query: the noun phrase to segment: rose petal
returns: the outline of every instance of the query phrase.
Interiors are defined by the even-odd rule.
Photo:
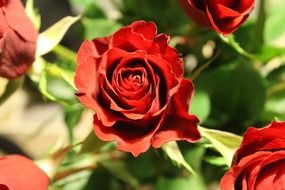
[[[212,16],[214,20],[230,19],[234,18],[244,16],[244,14],[242,14],[224,5],[216,3],[217,2],[209,1],[207,4],[208,9]]]
[[[161,35],[156,36],[154,40],[154,42],[156,42],[160,48],[160,53],[163,59],[170,63],[172,67],[172,71],[176,74],[176,77],[182,77],[184,73],[183,69],[183,60],[178,56],[178,52],[173,48],[168,45],[169,36],[168,38],[168,36],[164,34],[159,34]]]
[[[267,127],[260,129],[253,128],[249,128],[244,135],[244,137],[242,143],[236,153],[234,157],[234,163],[238,163],[241,158],[254,153],[255,152],[265,150],[276,150],[284,148],[285,134],[285,130],[282,129],[285,127],[285,122],[272,122],[272,123],[267,126]]]
[[[36,44],[31,42],[25,41],[11,29],[7,28],[2,36],[0,44],[3,48],[0,50],[1,52],[1,57],[0,74],[3,78],[4,77],[11,79],[14,79],[27,72],[27,71],[29,67],[33,62],[35,58],[35,56],[34,58],[36,48]]]
[[[202,7],[198,7],[194,4],[194,0],[179,0],[180,3],[182,7],[186,12],[188,16],[194,20],[197,24],[210,28],[210,26],[211,26],[207,17],[207,16],[203,10],[206,9]]]
[[[150,146],[152,137],[155,132],[160,125],[162,119],[158,117],[154,118],[150,121],[145,123],[142,121],[133,122],[135,121],[125,122],[118,122],[112,127],[106,127],[98,120],[96,115],[94,115],[94,131],[97,136],[101,139],[105,141],[118,141],[118,149],[124,151],[132,153],[135,156],[137,156],[143,152],[145,152]]]
[[[102,38],[97,38],[93,40],[92,41],[95,47],[97,55],[100,56],[101,56],[107,51],[109,47],[110,37],[100,37]]]
[[[257,190],[270,189],[281,189],[285,187],[285,158],[284,151],[282,155],[278,154],[278,158],[282,160],[274,161],[274,162],[264,166],[259,173],[257,178],[256,180],[255,187],[253,187]],[[271,157],[267,159],[270,159],[271,161],[272,157]]]
[[[206,9],[206,13],[213,29],[216,31],[225,35],[229,34],[233,32],[244,22],[245,22],[248,16],[249,15],[246,15],[238,17],[233,18],[233,17],[226,18],[221,20],[217,19],[214,18],[207,5]]]
[[[246,171],[248,167],[257,165],[266,157],[271,153],[267,152],[258,152],[254,154],[243,158],[238,165],[233,165],[230,169],[223,177],[220,182],[220,186],[221,190],[233,190],[237,187],[240,187],[242,184],[242,187],[247,187],[244,189],[238,188],[241,190],[246,190],[248,186],[247,178],[246,180],[244,179],[243,178],[247,176],[244,172]],[[240,183],[238,180],[238,179],[242,179]],[[247,185],[243,184],[246,183],[243,181],[246,181]],[[252,170],[247,170],[250,171]]]
[[[132,28],[128,27],[125,27],[114,33],[111,39],[110,46],[110,48],[118,48],[129,52],[133,52],[139,50],[143,50],[150,53],[159,53],[159,47],[151,40],[144,38],[142,34],[139,34],[132,31]]]
[[[153,40],[153,39],[155,36],[157,32],[157,29],[154,23],[155,22],[147,22],[142,20],[140,21],[136,21],[132,23],[132,24],[128,26],[133,29],[132,30],[132,31],[143,35],[144,37],[148,39]]]
[[[4,157],[0,160],[0,169],[1,167],[0,174],[0,189],[5,188],[2,190],[6,190],[7,188],[11,190],[28,190],[26,189],[46,190],[48,187],[49,181],[50,181],[47,175],[30,160],[24,157],[17,155],[12,155]]]
[[[19,0],[9,0],[4,7],[2,7],[3,12],[5,13],[5,17],[7,22],[11,29],[15,30],[21,37],[27,41],[32,42],[36,42],[38,34],[34,26],[26,14],[23,6],[21,1]]]
[[[194,90],[192,83],[188,80],[184,79],[178,92],[173,96],[167,113],[166,118],[162,126],[155,134],[153,139],[152,144],[156,148],[167,142],[175,140],[176,141],[180,140],[184,140],[190,142],[197,142],[201,137],[201,136],[197,128],[197,124],[199,121],[196,116],[188,114],[188,106]]]
[[[79,91],[77,95],[81,103],[86,106],[94,110],[97,114],[99,119],[103,122],[105,126],[112,126],[120,117],[107,108],[106,108],[98,103],[97,100],[100,88],[99,89],[98,82],[98,75],[96,66],[97,62],[91,57],[89,57],[89,60],[86,60],[77,66],[75,78],[74,82]],[[83,59],[86,57],[82,57],[78,59]]]

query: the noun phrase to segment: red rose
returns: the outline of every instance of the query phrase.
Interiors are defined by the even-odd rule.
[[[181,5],[185,10],[188,15],[196,22],[201,25],[211,28],[217,32],[223,34],[229,34],[237,30],[242,23],[245,22],[254,7],[254,0],[179,0]]]
[[[33,62],[35,58],[36,44],[38,34],[34,26],[25,13],[23,6],[20,0],[0,0],[0,64],[0,76],[11,79],[18,77],[26,73],[28,68]]]
[[[0,157],[0,190],[47,190],[49,182],[50,181],[46,174],[39,168],[33,163],[33,161],[21,156],[17,155],[9,155],[11,156]]]
[[[285,122],[273,122],[268,126],[264,128],[260,129],[253,128],[249,128],[245,134],[243,141],[236,153],[234,157],[233,164],[231,168],[225,175],[222,179],[220,184],[221,190],[280,190],[285,189]]]
[[[164,34],[157,35],[156,27],[153,22],[137,21],[126,27],[119,30],[109,37],[101,38],[97,38],[92,41],[84,41],[79,50],[78,55],[78,62],[75,79],[75,83],[79,91],[78,96],[80,101],[86,106],[92,109],[97,113],[94,116],[94,131],[99,138],[106,141],[118,141],[118,149],[130,152],[136,156],[148,149],[151,145],[156,148],[169,141],[176,140],[185,140],[189,142],[196,142],[201,138],[197,128],[198,119],[193,115],[188,115],[188,107],[194,91],[192,82],[183,78],[183,62],[175,50],[168,45],[169,37]]]

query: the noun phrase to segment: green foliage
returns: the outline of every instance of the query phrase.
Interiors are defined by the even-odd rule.
[[[50,100],[60,103],[64,105],[72,104],[76,102],[76,97],[74,96],[75,92],[74,88],[71,86],[65,80],[61,80],[64,78],[58,70],[59,68],[55,65],[49,64],[51,65],[46,65],[46,66],[41,75],[41,77],[39,83],[39,89],[42,94],[47,98]]]
[[[84,154],[85,153],[91,153],[98,152],[106,143],[102,141],[95,135],[93,131],[90,132],[90,133],[84,141],[80,151],[80,153]]]
[[[55,47],[57,46],[62,39],[66,33],[69,28],[76,22],[80,19],[80,16],[74,17],[69,16],[62,19],[40,34],[37,43],[37,50],[36,55],[41,56],[49,52]]]
[[[26,3],[25,9],[26,13],[34,25],[37,30],[39,30],[41,23],[41,17],[38,11],[34,6],[34,0],[27,0]]]
[[[241,137],[227,132],[210,129],[199,127],[199,131],[200,131],[202,136],[209,140],[209,141],[217,151],[219,151],[225,160],[226,164],[230,167],[231,165],[234,153],[238,147],[241,143]]]
[[[90,19],[90,18],[85,17],[81,19],[84,29],[84,36],[85,38],[90,40],[95,38],[98,37],[104,37],[110,35],[122,26],[122,25],[116,22],[117,21],[110,20],[103,18]]]
[[[1,84],[1,92],[2,94],[0,96],[0,105],[8,99],[21,85],[22,87],[22,85],[24,81],[24,77],[20,77],[20,78],[12,80],[9,80],[9,81],[2,78],[0,79],[1,81],[0,86]]]
[[[182,178],[184,177],[176,178],[168,178],[163,177],[159,178],[156,184],[154,189],[157,190],[187,190],[191,189],[200,190],[204,190],[206,189],[201,181],[201,179],[193,177],[188,177]]]
[[[265,38],[265,43],[273,46],[280,47],[284,48],[285,46],[284,39],[285,41],[285,25],[283,24],[285,16],[285,12],[284,11],[280,11],[280,7],[284,6],[284,1],[280,0],[273,0],[266,2],[268,15],[266,20],[265,31],[264,30]]]
[[[201,123],[202,122],[206,120],[210,113],[211,106],[210,99],[209,95],[204,91],[196,91],[192,101],[190,105],[190,108],[189,113],[192,114],[196,115],[199,119]]]
[[[83,110],[83,106],[80,104],[76,104],[69,106],[65,106],[64,109],[64,120],[68,128],[69,132],[69,140],[71,144],[74,140],[73,130],[80,120],[84,109]]]
[[[197,176],[196,172],[193,169],[185,160],[176,142],[170,142],[163,145],[162,144],[162,149],[165,153],[173,162],[179,166],[182,166],[195,176]]]
[[[185,14],[181,9],[179,5],[177,0],[145,0],[141,1],[135,0],[123,0],[121,11],[123,15],[121,20],[124,24],[128,24],[136,20],[141,20],[141,19],[149,21],[151,20],[156,22],[160,31],[169,34],[178,34],[185,33],[189,27],[188,24],[190,21]]]
[[[119,179],[120,179],[131,186],[131,187],[136,188],[137,188],[139,183],[135,177],[131,174],[129,172],[127,169],[127,165],[123,162],[119,160],[112,160],[114,161],[109,162],[111,161],[100,162],[101,165],[108,170],[111,174]]]
[[[256,69],[246,60],[240,59],[233,63],[219,66],[207,72],[205,72],[196,80],[196,89],[207,91],[211,101],[211,113],[206,123],[210,126],[222,128],[222,126],[234,127],[238,130],[234,128],[228,128],[228,130],[239,131],[243,125],[257,120],[263,109],[265,101],[266,88],[264,80]]]

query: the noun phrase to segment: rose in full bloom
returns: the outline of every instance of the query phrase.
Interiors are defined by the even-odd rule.
[[[254,7],[254,0],[179,0],[181,5],[189,16],[191,18],[197,23],[205,26],[211,28],[217,32],[223,34],[229,34],[233,32],[239,28],[241,24],[243,24],[247,19]]]
[[[26,14],[23,6],[20,0],[0,0],[0,64],[0,76],[6,78],[13,79],[18,77],[26,73],[28,68],[33,62],[35,58],[36,44],[38,33]]]
[[[19,155],[9,155],[11,156],[0,157],[0,190],[47,190],[48,188],[49,180],[48,176],[29,159]]]
[[[274,122],[264,128],[260,129],[253,128],[249,128],[245,134],[242,143],[239,148],[235,154],[232,166],[222,179],[220,184],[221,190],[280,190],[285,189],[285,122]]]
[[[156,148],[160,147],[164,143],[174,140],[184,140],[190,142],[197,142],[200,138],[200,134],[197,129],[198,119],[193,115],[188,115],[188,108],[194,89],[191,81],[183,78],[183,62],[175,49],[171,48],[168,44],[169,37],[164,34],[157,35],[157,30],[154,22],[136,21],[130,25],[122,28],[110,36],[102,38],[97,38],[91,41],[84,41],[79,50],[78,55],[78,62],[75,79],[75,84],[79,91],[77,95],[81,103],[95,111],[94,120],[94,131],[99,138],[106,141],[118,141],[118,149],[129,152],[136,156],[148,149],[151,145]]]

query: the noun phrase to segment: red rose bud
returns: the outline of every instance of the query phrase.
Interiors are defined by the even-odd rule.
[[[46,190],[48,189],[49,179],[45,173],[33,163],[33,161],[29,159],[22,156],[16,155],[9,155],[11,156],[0,157],[0,190]]]
[[[181,5],[189,16],[191,18],[197,23],[204,26],[211,28],[217,32],[226,35],[231,33],[238,29],[240,25],[244,23],[253,9],[254,7],[254,0],[179,0]]]
[[[33,62],[35,58],[36,44],[38,33],[26,14],[23,6],[20,0],[0,0],[0,64],[0,76],[6,78],[13,79],[18,77],[26,73],[28,68]]]
[[[193,115],[188,115],[188,109],[191,98],[194,92],[194,88],[192,82],[183,78],[183,62],[175,50],[168,45],[169,37],[164,34],[157,35],[157,30],[154,22],[137,21],[126,27],[122,28],[109,37],[97,38],[91,41],[84,41],[79,50],[75,80],[75,84],[79,91],[78,96],[81,103],[95,111],[94,120],[94,131],[99,138],[106,141],[118,141],[118,149],[129,152],[136,156],[147,150],[151,145],[156,148],[169,141],[178,140],[184,140],[190,142],[197,142],[200,138],[200,134],[197,129],[198,119]]]
[[[232,166],[228,172],[224,176],[221,181],[220,186],[221,190],[278,190],[285,189],[285,122],[274,122],[262,129],[250,128],[245,133],[242,143],[239,148],[235,154]]]

